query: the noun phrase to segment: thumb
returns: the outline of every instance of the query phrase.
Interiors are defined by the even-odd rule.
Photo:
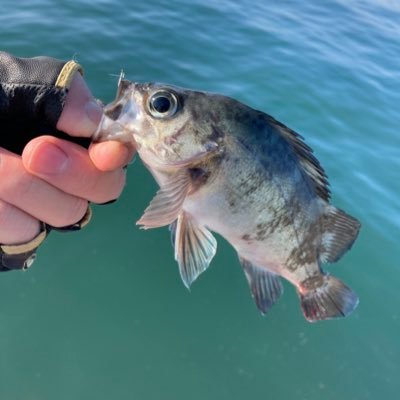
[[[67,133],[72,136],[89,137],[94,133],[100,121],[103,112],[101,107],[93,97],[82,76],[78,73],[76,73],[73,79],[67,95],[63,110],[57,124],[57,129]]]

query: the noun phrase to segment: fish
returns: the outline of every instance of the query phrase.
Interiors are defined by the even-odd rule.
[[[330,203],[330,190],[327,175],[303,137],[266,113],[252,108],[232,98],[217,94],[187,89],[168,84],[132,82],[123,78],[119,81],[116,99],[105,106],[103,118],[93,138],[95,142],[111,140],[134,144],[142,161],[158,183],[159,189],[137,224],[146,229],[169,226],[174,253],[182,280],[187,288],[208,268],[217,250],[217,242],[212,232],[219,234],[233,246],[237,253],[256,306],[265,315],[283,294],[282,278],[295,286],[304,316],[310,322],[347,316],[357,307],[359,300],[354,291],[340,280],[322,269],[323,264],[337,262],[352,246],[358,235],[361,225],[358,220]]]

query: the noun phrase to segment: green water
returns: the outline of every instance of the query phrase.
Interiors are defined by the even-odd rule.
[[[92,223],[82,232],[71,234],[53,233],[42,247],[33,268],[27,272],[0,275],[0,400],[134,399],[297,399],[306,400],[389,399],[398,398],[400,362],[399,227],[400,159],[399,140],[400,110],[400,4],[396,1],[214,1],[72,1],[26,0],[17,2],[3,1],[0,16],[0,37],[2,49],[21,56],[48,55],[66,59],[73,56],[85,66],[86,78],[96,96],[109,102],[114,96],[118,74],[122,67],[129,79],[160,81],[228,94],[254,107],[266,111],[304,135],[329,175],[335,204],[360,219],[364,226],[353,250],[329,270],[352,286],[360,298],[360,307],[347,319],[310,324],[303,319],[294,289],[285,284],[285,295],[264,319],[257,313],[233,249],[218,237],[219,250],[210,268],[194,285],[190,294],[180,281],[167,230],[139,231],[134,224],[154,194],[157,187],[138,159],[129,169],[128,182],[120,201],[110,206],[96,207]]]

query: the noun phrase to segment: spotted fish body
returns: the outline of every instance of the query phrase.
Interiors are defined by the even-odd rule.
[[[257,306],[265,314],[284,291],[279,277],[285,278],[297,288],[304,314],[309,321],[345,316],[354,310],[359,300],[352,290],[339,280],[323,271],[320,264],[336,261],[350,248],[357,236],[360,225],[357,220],[331,205],[327,178],[318,161],[300,136],[265,113],[253,109],[225,96],[193,91],[161,84],[140,84],[122,81],[115,101],[106,107],[103,121],[94,140],[108,140],[135,141],[140,157],[158,182],[160,189],[138,223],[146,229],[169,225],[182,279],[188,287],[209,265],[216,251],[216,241],[210,231],[215,231],[231,243],[236,250]]]

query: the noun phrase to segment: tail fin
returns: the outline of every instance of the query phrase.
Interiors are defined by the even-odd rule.
[[[351,289],[338,279],[329,275],[321,275],[311,278],[305,281],[298,292],[301,302],[302,309],[305,317],[309,322],[347,316],[357,307],[359,301],[357,296]]]
[[[319,258],[322,263],[328,262],[333,263],[339,260],[345,252],[349,250],[357,237],[361,225],[360,225],[359,221],[347,214],[343,211],[330,205],[327,212],[324,216],[323,225],[323,232]]]

